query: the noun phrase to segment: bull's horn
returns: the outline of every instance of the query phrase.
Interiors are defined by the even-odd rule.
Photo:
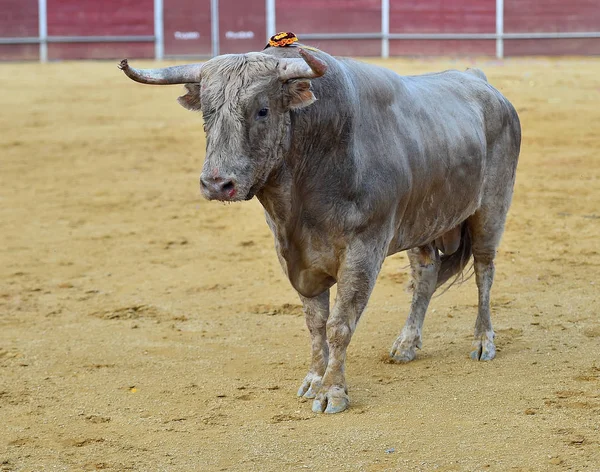
[[[302,79],[300,78],[310,79],[320,77],[325,74],[327,68],[327,64],[310,53],[303,49],[300,49],[300,54],[303,58],[294,58],[280,59],[279,66],[279,75],[281,80],[285,81],[293,79]]]
[[[175,84],[200,83],[200,74],[203,63],[168,67],[157,69],[137,69],[129,66],[127,59],[123,59],[118,66],[128,77],[137,82],[146,84],[161,85]]]

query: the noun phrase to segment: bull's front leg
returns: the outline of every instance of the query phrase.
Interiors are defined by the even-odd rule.
[[[329,290],[314,298],[307,298],[300,295],[300,298],[303,304],[306,322],[311,338],[311,364],[308,372],[296,395],[313,400],[321,387],[322,383],[322,378],[324,374],[328,363],[329,353],[326,334],[326,325],[329,315],[329,304],[330,296]]]
[[[361,315],[365,308],[377,277],[383,258],[381,260],[357,261],[353,264],[351,260],[339,275],[336,301],[326,325],[326,332],[329,351],[329,356],[326,369],[321,382],[321,386],[313,402],[312,408],[313,412],[337,413],[346,410],[349,405],[349,399],[345,376],[346,351]]]

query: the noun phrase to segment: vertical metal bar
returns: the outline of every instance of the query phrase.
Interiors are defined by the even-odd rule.
[[[381,0],[381,7],[382,10],[381,15],[381,27],[382,35],[381,54],[382,58],[389,58],[389,36],[390,28],[389,30],[390,7],[389,0]]]
[[[267,43],[271,37],[277,33],[276,28],[276,0],[266,0],[266,13]]]
[[[163,15],[164,9],[163,0],[154,0],[154,25],[155,47],[155,60],[162,60],[164,57],[164,20]]]
[[[47,62],[48,58],[48,49],[47,38],[48,34],[47,23],[47,0],[38,0],[38,18],[39,40],[39,54],[41,62]]]
[[[219,42],[220,35],[219,30],[219,0],[211,0],[211,27],[212,49],[212,56],[214,57],[219,55],[219,49],[220,51]]]
[[[504,0],[496,0],[496,57],[501,60],[504,56]]]

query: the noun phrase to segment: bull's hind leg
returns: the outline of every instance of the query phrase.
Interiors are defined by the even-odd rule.
[[[502,233],[504,218],[499,228],[495,225],[487,228],[485,222],[488,218],[481,209],[468,220],[472,239],[474,263],[474,268],[479,297],[478,302],[478,313],[475,325],[473,347],[470,355],[473,360],[489,361],[495,357],[496,350],[494,342],[495,335],[492,327],[490,305],[490,293],[494,276],[494,260],[496,253],[496,249]]]
[[[503,231],[514,188],[515,176],[520,147],[521,134],[519,120],[515,110],[509,104],[505,104],[510,116],[494,143],[488,147],[487,163],[489,167],[480,207],[466,222],[471,236],[472,252],[474,260],[474,267],[479,296],[478,305],[478,314],[475,325],[473,347],[471,359],[487,361],[494,358],[496,351],[490,311],[490,292],[494,277],[494,261]]]
[[[496,351],[494,340],[495,335],[492,326],[490,306],[490,293],[494,277],[494,261],[496,253],[504,228],[506,217],[512,194],[512,185],[502,194],[495,193],[491,198],[484,200],[480,209],[467,220],[472,242],[472,250],[474,261],[474,268],[479,297],[478,298],[478,313],[475,325],[473,347],[471,358],[475,360],[489,361],[495,357]]]
[[[304,309],[306,322],[311,338],[311,362],[309,370],[296,395],[307,398],[314,399],[322,384],[322,378],[325,372],[328,362],[329,351],[327,342],[326,325],[329,315],[329,290],[317,297],[311,298],[300,296]]]
[[[420,349],[422,344],[421,336],[423,323],[428,306],[436,287],[440,262],[439,254],[433,245],[429,245],[407,251],[412,273],[413,294],[409,316],[400,334],[392,346],[390,357],[396,362],[408,362],[414,359],[416,355],[416,349]]]
[[[474,267],[479,295],[478,308],[478,314],[475,325],[473,347],[470,355],[473,360],[489,361],[495,357],[496,350],[494,342],[495,335],[492,327],[490,307],[490,292],[493,281],[494,273],[494,256],[490,254],[483,254],[474,255]]]

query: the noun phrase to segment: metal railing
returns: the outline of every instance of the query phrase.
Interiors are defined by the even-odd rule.
[[[363,40],[368,39],[381,41],[381,57],[385,58],[389,57],[389,41],[394,40],[496,40],[496,58],[504,58],[504,41],[518,39],[573,39],[600,38],[600,32],[550,32],[504,33],[504,0],[496,0],[496,33],[390,33],[390,0],[381,0],[381,31],[369,33],[299,33],[298,36],[304,40],[326,40],[330,39]],[[159,60],[165,58],[164,37],[163,0],[154,0],[154,35],[122,36],[49,36],[47,24],[47,0],[38,0],[39,37],[16,37],[0,38],[0,45],[39,44],[39,60],[45,63],[48,59],[48,43],[93,43],[138,42],[155,43],[155,58]],[[219,55],[220,50],[219,39],[219,0],[211,0],[211,39],[213,56]],[[266,40],[276,33],[276,0],[266,0]]]

